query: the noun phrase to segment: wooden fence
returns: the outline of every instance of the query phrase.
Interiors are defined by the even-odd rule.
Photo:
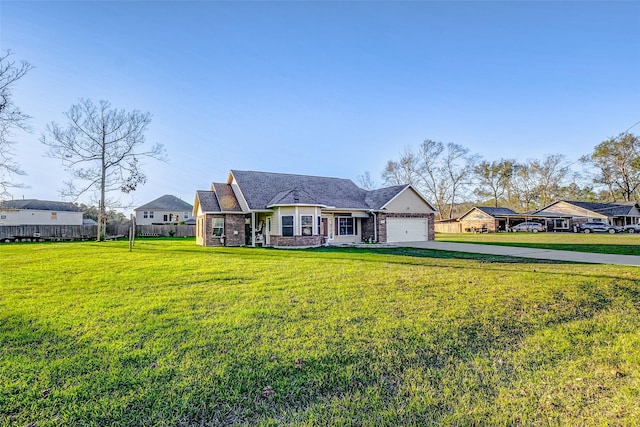
[[[97,230],[97,225],[69,225],[65,226],[47,225],[25,225],[21,226],[0,226],[0,242],[11,241],[58,240],[92,240],[96,238]],[[136,228],[136,236],[141,237],[195,237],[195,225],[138,225]],[[106,231],[107,238],[120,237],[128,237],[129,233],[129,224],[107,224]]]
[[[460,222],[442,221],[444,222],[435,222],[434,225],[435,232],[440,233],[461,233],[462,231]]]

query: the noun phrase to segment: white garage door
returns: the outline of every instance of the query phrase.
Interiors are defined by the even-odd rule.
[[[391,243],[417,241],[428,241],[428,222],[426,218],[387,218],[387,242]]]

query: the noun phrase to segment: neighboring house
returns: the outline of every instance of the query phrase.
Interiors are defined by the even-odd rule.
[[[197,218],[196,229],[196,244],[207,246],[238,246],[247,245],[312,247],[327,244],[339,244],[369,242],[396,243],[411,241],[425,241],[434,239],[434,208],[410,184],[368,191],[361,188],[348,179],[264,172],[231,170],[226,183],[213,183],[210,191],[196,191],[194,214]]]
[[[469,232],[479,231],[484,232],[491,232],[508,231],[511,226],[524,221],[523,214],[519,214],[509,208],[491,207],[475,206],[458,219],[460,226],[460,231]]]
[[[561,200],[553,203],[535,212],[534,216],[544,218],[547,222],[547,227],[549,231],[569,231],[585,222],[591,221],[608,223],[614,225],[622,226],[636,224],[640,221],[640,207],[637,202],[603,203],[572,201]]]
[[[64,202],[29,199],[23,199],[21,200],[11,200],[0,202],[0,226],[42,225],[83,225],[83,213],[75,204]]]
[[[186,221],[191,217],[193,209],[192,205],[173,195],[164,195],[135,209],[136,220],[136,224],[140,225],[163,224],[178,224]]]

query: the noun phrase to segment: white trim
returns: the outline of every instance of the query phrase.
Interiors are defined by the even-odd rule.
[[[248,203],[241,190],[240,187],[234,177],[232,171],[230,171],[227,183],[230,185],[244,213],[247,213],[251,211],[248,205]],[[217,193],[216,196],[217,198]]]

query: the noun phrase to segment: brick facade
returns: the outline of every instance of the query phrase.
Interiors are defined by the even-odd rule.
[[[368,218],[362,218],[360,223],[361,225],[361,234],[363,242],[376,242],[375,227],[375,222],[373,216],[369,216]]]
[[[196,243],[200,245],[209,246],[241,246],[245,245],[245,214],[240,215],[208,214],[198,218]],[[213,236],[213,218],[224,218],[224,238]]]
[[[322,246],[323,237],[318,235],[314,236],[288,236],[287,237],[270,235],[270,242],[271,246],[284,247],[294,247],[298,246],[307,247],[313,247]]]

